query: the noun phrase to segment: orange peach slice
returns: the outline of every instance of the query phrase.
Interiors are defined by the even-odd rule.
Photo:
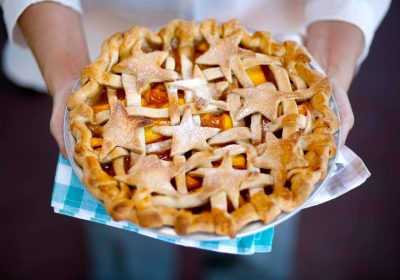
[[[225,130],[229,129],[233,127],[232,119],[228,113],[216,114],[208,113],[206,114],[202,114],[200,117],[202,126],[220,128],[221,130]]]
[[[154,143],[160,141],[164,138],[163,136],[154,132],[153,131],[154,125],[152,125],[144,128],[145,136],[145,143],[147,144]]]
[[[110,107],[108,103],[104,103],[106,104],[98,104],[92,105],[93,112],[96,113],[107,110],[110,110]],[[124,106],[126,106],[126,100],[123,100],[121,101]]]
[[[93,137],[92,139],[91,137],[90,143],[92,147],[98,147],[102,146],[103,142],[103,138]]]
[[[191,191],[197,189],[201,187],[201,179],[188,175],[186,175],[186,184],[188,191]]]
[[[258,66],[255,66],[246,70],[247,73],[254,84],[256,86],[264,83],[267,82],[266,78],[263,71],[262,70],[260,65],[256,65]]]
[[[232,159],[232,165],[234,168],[241,169],[246,169],[246,164],[247,164],[245,156],[242,154],[238,154],[240,155],[233,156]]]

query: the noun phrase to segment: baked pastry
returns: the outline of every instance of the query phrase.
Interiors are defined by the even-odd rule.
[[[304,47],[290,40],[280,44],[274,41],[269,33],[257,31],[251,34],[234,19],[219,26],[215,20],[206,20],[198,24],[181,20],[173,20],[156,33],[141,27],[134,27],[125,32],[116,34],[105,41],[99,57],[81,72],[81,87],[71,94],[68,103],[71,131],[76,140],[74,155],[76,161],[83,169],[83,183],[92,194],[101,201],[115,221],[128,220],[143,227],[173,226],[178,234],[186,235],[196,232],[205,232],[234,237],[241,228],[254,221],[271,222],[282,212],[290,212],[302,205],[313,190],[316,183],[327,176],[328,160],[336,154],[336,146],[333,134],[339,129],[339,122],[329,105],[331,90],[328,78],[309,67],[310,57]]]

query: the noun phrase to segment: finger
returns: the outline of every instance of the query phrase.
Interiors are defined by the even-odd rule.
[[[348,135],[350,131],[353,127],[354,123],[354,118],[352,114],[351,113],[351,117],[349,116],[345,116],[345,120],[342,123],[342,129],[341,146],[345,145]]]
[[[333,80],[332,83],[333,93],[335,97],[338,106],[341,122],[341,146],[345,145],[347,137],[350,131],[354,124],[354,116],[348,96],[346,92],[339,86]]]
[[[62,138],[64,137],[60,136],[60,132],[55,131],[51,130],[54,138],[55,139],[58,146],[61,154],[66,157],[67,155],[67,154],[63,139]]]
[[[50,129],[51,133],[56,141],[57,144],[62,155],[66,157],[67,155],[65,146],[64,142],[63,125],[63,118],[59,113],[53,114],[50,123]]]
[[[64,139],[64,117],[67,101],[68,98],[71,92],[72,85],[77,78],[73,78],[71,79],[66,79],[65,87],[60,89],[53,97],[53,106],[52,113],[50,121],[50,130],[59,148],[61,154],[65,157],[67,157],[67,154]]]
[[[67,158],[67,152],[65,146],[60,148],[60,152],[63,156]]]
[[[348,135],[352,127],[345,122],[342,123],[342,128],[341,143],[340,147],[344,146],[346,142],[347,138]]]
[[[64,133],[63,129],[64,123],[64,114],[68,93],[64,94],[58,94],[60,95],[54,97],[53,102],[53,107],[52,114],[50,122],[50,130],[59,148],[62,155],[66,157],[67,155],[64,139]]]

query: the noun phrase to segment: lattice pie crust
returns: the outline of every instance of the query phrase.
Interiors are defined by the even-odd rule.
[[[213,20],[206,20],[198,24],[181,20],[173,20],[157,33],[136,26],[125,32],[116,34],[105,41],[99,57],[81,72],[81,88],[72,93],[68,102],[71,131],[77,142],[74,151],[75,160],[83,168],[83,183],[92,194],[101,201],[114,220],[128,220],[143,227],[173,226],[178,234],[186,235],[196,232],[205,232],[234,237],[241,228],[254,221],[271,222],[282,212],[289,212],[297,208],[307,200],[316,183],[327,176],[328,159],[336,154],[336,145],[332,135],[339,129],[339,122],[329,105],[331,90],[328,78],[309,67],[310,57],[304,47],[290,40],[278,45],[267,32],[248,33],[235,19],[219,25]]]

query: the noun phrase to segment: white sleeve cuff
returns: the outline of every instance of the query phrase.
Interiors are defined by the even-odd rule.
[[[334,1],[318,0],[307,1],[305,9],[306,24],[308,25],[316,21],[331,20],[337,20],[347,22],[355,25],[362,31],[365,41],[365,46],[359,60],[359,64],[366,58],[376,30],[387,11],[390,5],[390,0],[378,1],[352,0],[336,0]]]
[[[12,43],[25,47],[27,46],[26,41],[19,27],[17,22],[21,14],[31,5],[36,3],[45,2],[55,2],[70,8],[82,14],[82,9],[81,5],[80,0],[54,0],[50,1],[46,0],[5,0],[1,1],[3,12],[3,16],[7,31],[8,37]]]

